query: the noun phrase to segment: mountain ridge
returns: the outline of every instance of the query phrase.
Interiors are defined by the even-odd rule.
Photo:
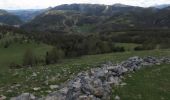
[[[151,7],[149,8],[144,8],[140,7],[123,5],[119,4],[113,5],[108,5],[88,4],[67,4],[58,6],[52,8],[37,16],[33,20],[28,23],[24,24],[25,25],[21,26],[27,30],[31,30],[35,31],[35,30],[43,32],[66,33],[74,33],[78,32],[77,27],[78,29],[81,27],[88,26],[94,30],[98,32],[103,31],[112,31],[118,29],[139,28],[149,28],[147,27],[154,28],[158,28],[156,27],[162,28],[166,28],[170,27],[169,17],[170,15],[169,13],[170,9],[166,9],[169,7],[167,7],[163,9],[156,9]]]
[[[22,24],[22,22],[18,16],[12,14],[7,12],[6,10],[1,10],[0,8],[0,22],[3,26],[3,24],[10,25],[17,25]]]

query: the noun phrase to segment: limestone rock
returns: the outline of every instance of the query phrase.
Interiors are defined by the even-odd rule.
[[[56,89],[60,87],[57,85],[50,85],[50,89],[53,89],[51,90]]]
[[[21,96],[11,98],[11,100],[35,100],[36,99],[35,96],[29,93],[24,93],[20,95]]]

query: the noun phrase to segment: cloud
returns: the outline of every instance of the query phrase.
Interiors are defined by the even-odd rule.
[[[88,3],[97,4],[95,3],[100,4],[106,4],[108,5],[117,3],[121,3],[129,5],[133,5],[147,7],[153,5],[166,4],[170,4],[170,0],[0,0],[0,8],[3,9],[31,9],[42,8],[46,8],[50,6],[52,7],[55,6],[63,4],[80,3]]]

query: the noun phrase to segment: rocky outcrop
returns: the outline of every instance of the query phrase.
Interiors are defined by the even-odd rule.
[[[145,67],[153,65],[159,65],[163,63],[170,63],[170,58],[168,58],[164,57],[160,59],[153,57],[148,57],[142,58],[135,56],[137,57],[132,57],[127,60],[122,62],[119,64],[115,65],[111,63],[104,64],[99,68],[94,68],[88,71],[80,72],[76,77],[69,81],[63,86],[58,86],[59,90],[48,95],[48,96],[41,98],[36,98],[32,95],[27,93],[25,94],[21,94],[20,96],[10,99],[13,100],[109,100],[111,95],[112,86],[114,85],[118,85],[123,84],[122,81],[121,81],[124,75],[124,74],[138,70],[142,68],[143,67]],[[120,100],[120,97],[118,96],[115,97],[116,100]]]

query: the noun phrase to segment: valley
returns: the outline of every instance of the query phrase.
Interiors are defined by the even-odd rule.
[[[128,62],[128,58],[142,57],[141,59],[153,57],[154,58],[153,62],[148,62],[154,65],[152,67],[142,68],[139,70],[133,69],[126,74],[117,75],[115,76],[108,72],[108,75],[118,78],[123,77],[122,81],[127,85],[121,86],[115,86],[116,83],[112,84],[110,96],[112,97],[111,100],[170,100],[169,82],[169,74],[170,72],[169,63],[154,64],[154,61],[160,58],[170,57],[170,6],[166,5],[153,6],[149,7],[142,7],[119,4],[110,5],[92,4],[65,4],[54,7],[50,7],[45,9],[7,10],[0,10],[0,100],[32,100],[29,98],[23,99],[22,97],[11,99],[12,97],[16,97],[25,92],[27,98],[27,93],[30,93],[39,98],[45,97],[50,94],[57,93],[56,91],[65,92],[64,97],[66,93],[68,100],[87,100],[85,99],[76,99],[68,93],[74,93],[66,90],[62,90],[66,83],[73,80],[81,72],[86,72],[96,69],[94,68],[100,69],[105,64],[113,63],[116,67],[122,62]],[[87,90],[83,90],[75,95],[87,97],[95,91]],[[106,96],[106,95],[97,92],[93,100],[108,100],[101,98]],[[66,100],[64,99],[58,99],[61,95],[56,94],[55,99],[54,100]],[[130,62],[140,68],[136,62]],[[121,68],[126,68],[123,64]],[[143,60],[142,64],[147,63]],[[126,69],[131,68],[132,65]],[[102,83],[101,89],[104,83],[104,82]],[[113,70],[117,70],[114,67]],[[77,86],[79,86],[80,81]],[[53,100],[49,98],[48,100]]]

